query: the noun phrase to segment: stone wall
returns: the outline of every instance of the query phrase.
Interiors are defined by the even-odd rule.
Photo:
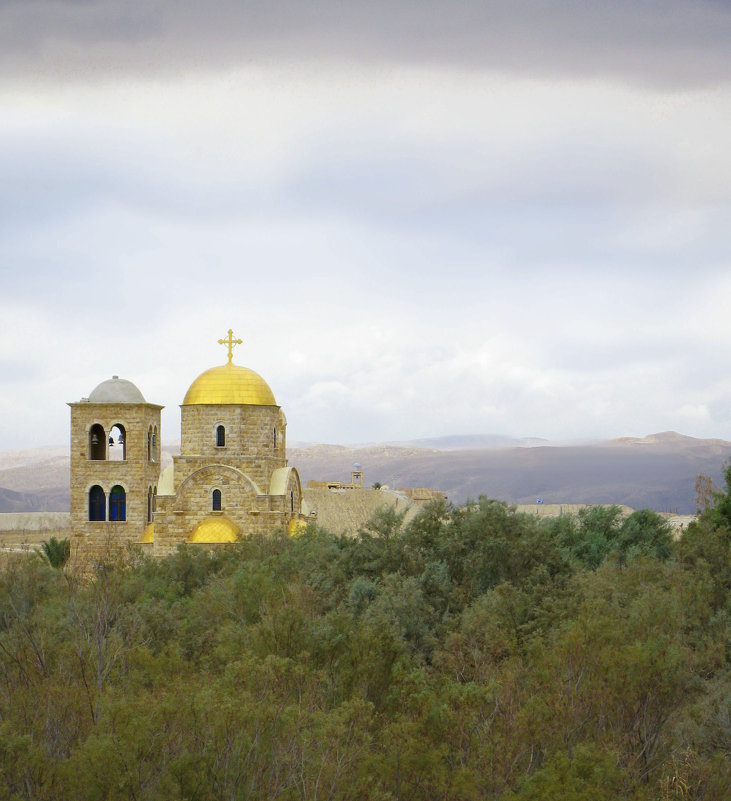
[[[433,488],[409,487],[407,488],[398,488],[396,491],[415,501],[424,501],[441,500],[445,499],[446,495],[444,491],[432,489]]]
[[[287,480],[280,494],[257,493],[248,477],[240,471],[227,465],[213,464],[200,468],[181,483],[175,496],[159,496],[155,515],[154,552],[157,556],[168,553],[187,540],[201,521],[218,516],[224,516],[236,525],[241,536],[270,533],[279,528],[286,528],[292,518],[300,519],[302,494],[298,476],[295,470],[286,471]],[[215,512],[212,507],[212,489],[221,489],[222,509]]]
[[[183,405],[181,409],[181,456],[197,455],[219,459],[223,453],[225,458],[248,457],[254,455],[265,455],[282,460],[286,459],[286,422],[280,407],[252,405]],[[220,424],[225,427],[225,446],[216,446],[216,429]]]
[[[280,408],[275,406],[192,405],[181,407],[181,455],[174,458],[175,470],[175,491],[191,473],[210,463],[231,465],[247,475],[256,483],[262,494],[268,493],[273,471],[286,465],[286,422]],[[216,428],[222,424],[225,429],[225,446],[216,446]]]
[[[425,502],[413,500],[395,491],[382,489],[344,490],[315,489],[310,487],[303,489],[303,500],[309,510],[316,511],[317,515],[315,522],[323,528],[335,534],[353,535],[366,525],[369,519],[381,509],[389,507],[405,514],[405,520],[409,520],[419,512]]]
[[[5,548],[28,544],[34,545],[52,537],[61,538],[69,537],[71,533],[71,519],[69,513],[53,512],[24,512],[20,513],[8,513],[0,514],[0,546]]]
[[[224,517],[237,528],[240,535],[267,534],[279,528],[286,528],[292,518],[300,519],[301,489],[296,471],[282,472],[286,470],[286,419],[279,406],[199,404],[181,406],[181,455],[174,457],[174,495],[158,496],[155,517],[153,552],[157,555],[168,553],[187,540],[202,520]],[[213,510],[212,494],[215,489],[221,491],[221,510]],[[220,425],[225,428],[225,443],[218,445],[217,429]],[[274,476],[278,486],[272,491]]]
[[[286,466],[286,460],[267,454],[255,454],[247,457],[233,456],[221,451],[213,457],[199,456],[174,456],[174,475],[175,491],[179,490],[182,483],[191,475],[211,465],[226,465],[249,477],[254,483],[259,491],[263,494],[269,493],[272,474],[277,469]]]

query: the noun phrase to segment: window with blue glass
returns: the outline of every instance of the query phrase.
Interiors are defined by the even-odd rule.
[[[115,485],[110,492],[109,507],[109,520],[119,522],[126,521],[126,494],[124,488],[119,485]]]
[[[106,521],[106,496],[102,487],[98,485],[93,485],[89,491],[89,521]]]

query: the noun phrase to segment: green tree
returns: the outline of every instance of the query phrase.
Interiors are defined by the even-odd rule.
[[[51,567],[58,569],[63,567],[69,559],[71,552],[71,546],[69,538],[57,539],[54,535],[50,539],[41,543],[41,549],[38,553],[45,557]]]
[[[722,527],[731,528],[731,461],[724,467],[724,478],[725,486],[721,491],[715,494],[715,503],[705,512],[716,527]]]
[[[634,797],[627,794],[628,776],[618,767],[615,755],[603,753],[596,746],[589,745],[578,747],[571,756],[560,754],[551,757],[545,765],[520,783],[517,791],[507,793],[504,797],[504,801],[545,801],[549,799],[561,799],[561,801],[613,801],[618,798],[627,799]]]
[[[672,538],[672,529],[667,520],[652,510],[645,509],[636,511],[624,520],[617,536],[615,548],[620,556],[620,561],[624,563],[632,556],[639,555],[651,556],[661,560],[667,560],[671,554]]]

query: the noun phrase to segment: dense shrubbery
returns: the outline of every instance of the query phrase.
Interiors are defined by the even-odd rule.
[[[301,537],[254,538],[219,551],[185,549],[159,563],[132,555],[126,564],[99,567],[91,583],[83,586],[38,560],[20,560],[0,574],[0,799],[497,799],[723,799],[729,783],[729,543],[731,523],[725,496],[675,544],[662,518],[644,510],[623,521],[617,509],[599,509],[543,522],[486,499],[457,509],[437,502],[407,525],[392,511],[381,512],[357,538],[342,538],[310,526]]]

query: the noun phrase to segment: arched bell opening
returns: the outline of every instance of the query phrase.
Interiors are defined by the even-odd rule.
[[[126,460],[126,431],[122,424],[117,423],[111,428],[108,440],[109,452],[109,461],[122,461]]]
[[[103,426],[97,423],[91,426],[89,433],[88,458],[91,460],[106,460],[106,435]]]

